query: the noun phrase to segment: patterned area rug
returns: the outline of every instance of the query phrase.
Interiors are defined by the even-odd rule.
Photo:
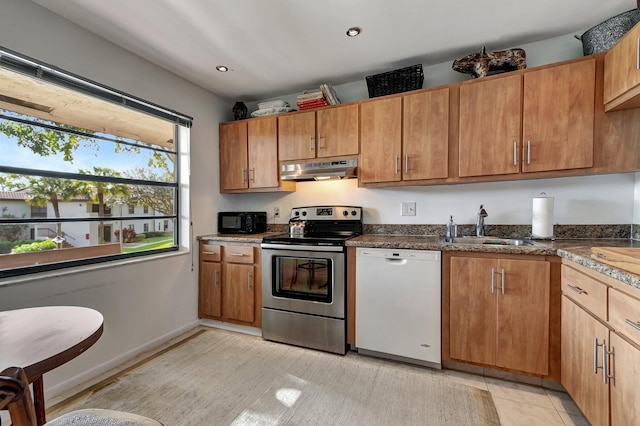
[[[83,408],[102,408],[126,411],[154,418],[167,425],[455,425],[499,425],[499,419],[489,392],[452,382],[433,374],[431,370],[362,356],[352,353],[342,356],[265,341],[258,337],[213,329],[200,332],[51,408],[48,413],[49,420],[65,412]]]

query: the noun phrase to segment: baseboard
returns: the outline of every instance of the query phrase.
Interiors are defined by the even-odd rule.
[[[260,328],[253,327],[240,325],[224,322],[214,320],[204,319],[200,319],[200,325],[203,326],[221,329],[255,336],[260,337],[262,336],[262,332]]]
[[[64,392],[88,381],[126,362],[136,356],[188,331],[200,325],[198,321],[194,321],[177,329],[156,338],[146,343],[94,367],[64,381],[46,388],[47,401],[55,397]]]

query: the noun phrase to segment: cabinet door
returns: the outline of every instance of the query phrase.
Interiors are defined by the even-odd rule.
[[[524,74],[523,137],[523,172],[532,172],[593,167],[593,139],[595,96],[595,59],[546,68]]]
[[[448,178],[449,97],[449,88],[436,90],[424,92],[403,97],[404,106],[403,119],[403,134],[402,138],[403,154],[403,167],[402,176],[403,180]]]
[[[459,177],[499,175],[519,173],[520,156],[519,151],[521,143],[522,78],[519,74],[461,85],[460,90],[459,146]]]
[[[279,183],[278,156],[277,129],[277,117],[268,117],[263,119],[256,119],[248,121],[248,141],[249,187],[254,188],[278,187]]]
[[[603,361],[601,348],[594,348],[594,338],[598,339],[599,344],[605,343],[609,333],[607,328],[575,303],[564,295],[562,299],[561,348],[561,382],[592,425],[607,425],[609,421],[609,390],[608,385],[604,384],[601,369],[594,375],[594,363],[601,367]]]
[[[496,287],[498,295],[497,322],[497,366],[540,375],[547,375],[549,364],[549,327],[550,285],[550,266],[548,262],[542,261],[499,259],[496,270]]]
[[[221,263],[207,262],[200,262],[199,297],[199,317],[214,317],[219,318],[222,314],[222,301],[221,267]]]
[[[241,121],[237,122],[225,123],[219,125],[220,186],[221,191],[228,190],[244,189],[248,188],[247,170],[248,160],[247,137],[247,121]]]
[[[373,101],[365,102],[360,105],[361,111],[360,123],[361,141],[361,163],[359,167],[360,181],[364,183],[400,181],[401,177],[400,167],[401,155],[401,145],[402,97],[394,97]]]
[[[495,365],[496,359],[496,307],[497,287],[492,284],[492,269],[495,270],[496,263],[494,259],[481,258],[451,257],[450,299],[450,357],[457,360],[474,362],[491,365]]]
[[[631,100],[631,107],[636,107],[638,103],[637,99],[634,101],[627,91],[637,88],[640,84],[640,51],[638,40],[640,33],[640,26],[636,25],[606,53],[604,63],[604,101],[606,105],[620,96],[627,95],[620,99],[627,101]]]
[[[314,110],[300,113],[286,114],[278,116],[278,134],[279,160],[283,161],[315,158],[316,154],[315,146],[316,122]]]
[[[640,382],[640,350],[624,340],[615,333],[611,331],[610,336],[611,350],[615,353],[610,358],[610,374],[614,374],[614,378],[610,380],[611,404],[611,425],[636,425],[640,424],[640,398],[638,395],[638,385]]]
[[[254,269],[253,265],[225,263],[224,284],[224,314],[226,318],[249,323],[254,323],[254,308],[255,304],[254,291],[255,284],[254,279]]]
[[[358,154],[358,105],[356,104],[342,106],[329,108],[317,111],[316,116],[318,130],[317,135],[317,157],[326,157]]]

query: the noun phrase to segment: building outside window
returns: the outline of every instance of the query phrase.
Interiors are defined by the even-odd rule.
[[[149,207],[145,205],[143,208],[143,212],[144,214],[148,214],[149,212]]]
[[[144,232],[148,232],[149,230],[149,225],[148,223],[144,223],[143,228]]]
[[[51,228],[46,239],[63,238],[70,257],[64,264],[49,258],[50,242],[44,241],[38,251],[40,257],[27,266],[12,262],[17,254],[0,254],[0,278],[65,267],[176,250],[181,246],[179,234],[181,219],[179,197],[181,191],[188,191],[188,185],[181,185],[180,176],[188,183],[188,173],[180,174],[180,167],[187,167],[188,149],[182,148],[181,142],[188,146],[191,118],[145,101],[0,48],[0,153],[0,193],[21,195],[16,197],[5,196],[0,201],[0,209],[5,209],[5,199],[28,206],[22,216],[7,214],[0,216],[0,227],[18,226],[33,229],[46,224]],[[136,227],[147,230],[149,226],[144,217],[135,217],[135,205],[142,205],[146,215],[152,207],[156,219],[165,223],[164,244],[154,244],[145,249],[144,242],[135,241]],[[0,233],[0,240],[14,241],[9,233]],[[121,215],[126,204],[128,216]],[[135,250],[127,245],[136,242]]]

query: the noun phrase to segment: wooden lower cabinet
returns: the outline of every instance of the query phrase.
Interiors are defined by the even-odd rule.
[[[443,358],[466,362],[545,377],[549,375],[550,351],[550,264],[543,257],[539,260],[520,259],[516,256],[507,257],[483,256],[479,254],[461,256],[456,254],[449,257],[449,283],[445,296],[448,300],[448,321],[443,321],[443,332],[448,334],[448,354],[443,354]]]
[[[640,379],[640,290],[568,261],[562,267],[563,292],[562,306],[562,384],[593,426],[623,426],[640,424],[640,395],[637,390]]]
[[[261,279],[260,248],[254,244],[235,243],[231,244],[223,243],[209,243],[201,240],[200,245],[199,300],[199,317],[250,326],[261,327]]]
[[[598,374],[594,374],[594,363],[598,361],[598,365],[602,365],[601,347],[594,348],[596,338],[599,344],[608,344],[608,328],[566,296],[563,296],[562,301],[562,384],[583,412],[586,418],[595,426],[608,424],[609,418],[609,397],[608,386],[603,382],[602,371],[598,369]],[[593,360],[596,355],[599,360]]]

